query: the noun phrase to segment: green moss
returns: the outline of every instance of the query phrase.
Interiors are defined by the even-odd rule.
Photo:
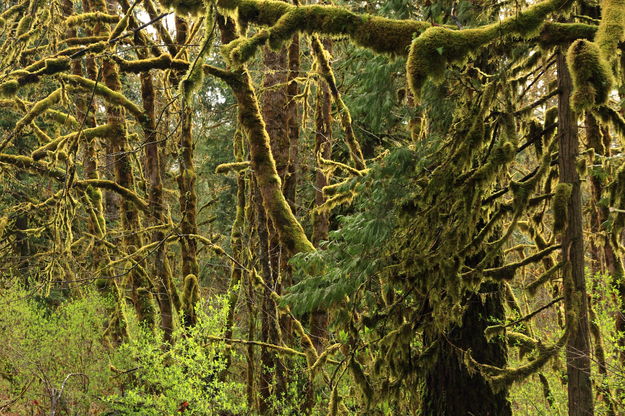
[[[196,317],[195,306],[199,300],[200,296],[199,285],[197,277],[193,274],[190,274],[185,277],[184,282],[183,297],[182,295],[181,304],[182,310],[184,314],[184,321],[186,326],[193,326],[196,322]]]
[[[571,105],[577,111],[586,110],[606,103],[608,99],[609,94],[613,81],[611,71],[607,62],[602,58],[600,49],[595,43],[584,40],[577,40],[570,47],[567,54],[567,64],[570,71],[573,83],[573,92],[571,98]]]
[[[572,191],[572,184],[568,183],[561,183],[556,186],[552,204],[553,204],[554,230],[556,232],[562,231],[566,223],[567,219],[568,204]]]
[[[120,70],[124,72],[139,73],[146,72],[152,69],[160,69],[164,70],[168,69],[185,70],[189,69],[189,62],[179,59],[174,59],[168,54],[162,54],[157,57],[153,57],[144,59],[130,60],[123,59],[116,56],[112,57],[119,66]]]
[[[154,330],[156,325],[156,311],[154,303],[154,298],[151,292],[145,288],[137,288],[137,305],[135,305],[137,311],[139,322],[147,328]]]
[[[28,31],[33,20],[32,16],[30,14],[26,14],[26,15],[22,17],[18,23],[16,31],[16,36],[20,36],[24,34]]]
[[[14,96],[19,88],[19,84],[17,80],[10,80],[0,84],[0,97],[5,98],[10,98]]]
[[[579,23],[571,23],[545,22],[542,26],[540,31],[539,42],[541,47],[547,49],[555,46],[568,44],[579,39],[593,40],[597,32],[598,26],[589,24]]]
[[[380,53],[396,55],[406,55],[412,37],[431,25],[429,23],[410,20],[394,20],[363,14],[356,14],[342,7],[316,5],[300,6],[296,7],[285,2],[275,1],[264,1],[245,0],[241,1],[218,2],[219,7],[232,10],[238,7],[238,20],[243,26],[249,22],[272,27],[260,31],[250,38],[241,38],[226,47],[226,55],[236,64],[244,63],[252,57],[258,48],[268,42],[271,47],[276,49],[298,32],[331,36],[348,36],[357,44]]]
[[[15,128],[16,132],[20,130],[25,126],[31,123],[36,117],[40,115],[45,111],[60,101],[62,92],[62,88],[59,88],[43,99],[33,105],[28,113],[17,122]]]
[[[92,91],[97,95],[102,97],[110,103],[114,105],[118,105],[123,107],[127,110],[142,123],[146,121],[146,117],[141,107],[136,104],[124,96],[122,93],[114,91],[100,83],[96,83],[91,80],[77,75],[61,74],[61,77],[72,84],[87,90],[87,91],[92,92]]]
[[[250,166],[250,161],[241,161],[243,162],[238,162],[226,163],[218,165],[215,170],[215,174],[223,174],[231,172],[236,172],[238,173],[246,169]]]
[[[473,29],[455,30],[439,26],[429,28],[418,37],[414,39],[410,48],[406,69],[409,85],[415,97],[419,97],[421,88],[427,79],[442,80],[447,64],[463,62],[471,53],[475,53],[478,48],[496,40],[515,35],[527,37],[534,34],[549,13],[562,8],[569,3],[565,0],[548,0],[535,5],[500,22]]]
[[[201,14],[205,9],[207,1],[201,0],[159,0],[162,5],[167,8],[171,8],[175,10],[177,14],[186,15],[193,15],[193,16]]]
[[[625,40],[625,0],[604,0],[601,5],[602,16],[596,36],[595,41],[601,51],[604,59],[609,60],[613,59],[617,54],[618,44]]]
[[[74,15],[69,17],[65,20],[65,24],[69,27],[72,27],[82,25],[92,25],[98,23],[108,23],[113,24],[119,21],[119,15],[110,15],[105,13],[99,12],[92,12],[90,13],[86,13]]]

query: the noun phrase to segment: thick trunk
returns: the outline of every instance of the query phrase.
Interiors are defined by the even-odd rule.
[[[567,219],[562,237],[562,260],[566,262],[563,274],[563,284],[567,326],[569,333],[566,351],[568,383],[569,416],[588,416],[594,414],[592,385],[590,375],[590,333],[584,264],[581,193],[579,176],[576,167],[576,161],[579,151],[579,145],[577,133],[577,119],[570,106],[570,96],[572,85],[564,54],[559,52],[557,58],[559,97],[558,108],[559,112],[558,127],[560,183],[568,184],[572,187],[566,214]]]
[[[466,309],[460,326],[454,326],[447,334],[433,333],[425,335],[426,346],[437,341],[436,362],[429,368],[425,378],[422,393],[422,405],[421,414],[429,416],[469,415],[492,416],[512,416],[510,403],[507,399],[507,392],[503,391],[495,394],[486,381],[477,373],[470,375],[463,361],[461,350],[470,350],[478,362],[504,368],[508,357],[505,344],[498,342],[487,342],[483,331],[494,321],[503,321],[505,317],[503,305],[503,295],[501,285],[493,284],[483,284],[480,293],[471,295],[466,302]],[[485,297],[484,303],[481,296]]]

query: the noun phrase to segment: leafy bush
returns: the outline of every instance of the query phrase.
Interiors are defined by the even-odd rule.
[[[184,328],[182,319],[173,336],[175,342],[170,346],[165,343],[161,332],[154,334],[147,330],[140,328],[130,341],[122,345],[116,355],[113,366],[120,393],[108,396],[106,400],[115,415],[129,415],[156,416],[171,415],[181,412],[190,415],[199,415],[206,416],[232,413],[239,414],[245,411],[245,386],[241,383],[221,381],[220,374],[224,368],[223,353],[227,347],[224,342],[218,340],[222,335],[228,308],[225,298],[217,298],[215,305],[200,301],[197,307],[197,325],[191,328]]]

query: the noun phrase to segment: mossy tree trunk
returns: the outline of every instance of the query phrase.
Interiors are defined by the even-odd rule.
[[[590,331],[588,315],[588,304],[585,279],[583,235],[582,224],[583,224],[580,179],[576,167],[576,162],[579,152],[579,144],[577,132],[577,115],[571,110],[570,99],[572,84],[564,54],[559,50],[557,58],[557,68],[559,92],[558,110],[559,114],[558,120],[559,166],[560,183],[570,184],[572,188],[566,209],[566,221],[561,240],[562,248],[562,260],[566,263],[564,267],[563,280],[566,322],[569,332],[566,348],[569,416],[589,416],[594,414],[592,384],[590,376]]]
[[[328,84],[322,79],[318,85],[316,101],[315,128],[315,159],[317,159],[315,177],[315,206],[322,206],[326,200],[322,190],[325,186],[329,185],[329,176],[325,172],[318,156],[330,161],[332,155],[331,94]],[[322,350],[328,335],[327,331],[328,317],[326,310],[316,310],[311,313],[310,323],[311,329],[311,336],[318,351]],[[320,242],[328,239],[330,224],[330,213],[323,211],[314,213],[313,221],[312,242],[318,249]],[[324,47],[330,52],[332,44],[330,40],[324,40]]]
[[[195,276],[199,283],[199,266],[197,258],[197,243],[193,235],[198,234],[197,219],[197,207],[196,176],[193,158],[195,150],[195,145],[192,134],[192,110],[182,99],[181,104],[181,124],[178,142],[178,162],[180,171],[177,179],[179,191],[179,200],[181,216],[180,225],[182,235],[180,240],[181,246],[182,274],[186,278],[190,275]],[[190,41],[188,24],[185,19],[177,16],[175,21],[176,25],[176,41],[178,45],[183,45]],[[195,305],[188,299],[183,299],[182,303],[186,305],[188,316]],[[183,50],[182,56],[186,58],[187,54]],[[176,83],[177,78],[175,75],[172,82]]]
[[[482,284],[479,294],[471,294],[465,302],[466,308],[460,325],[456,325],[442,335],[436,330],[425,332],[426,346],[436,341],[436,359],[433,365],[429,367],[423,381],[421,416],[475,415],[486,416],[512,416],[511,404],[507,398],[507,391],[494,393],[485,379],[478,373],[470,374],[463,361],[462,352],[471,349],[474,359],[482,363],[504,368],[507,360],[507,350],[504,342],[494,339],[488,343],[483,331],[494,322],[502,322],[505,318],[502,287],[499,283]]]

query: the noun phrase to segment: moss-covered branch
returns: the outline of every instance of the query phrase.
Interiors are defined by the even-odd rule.
[[[549,14],[560,10],[573,3],[568,0],[547,0],[532,6],[520,13],[516,13],[502,21],[476,28],[457,30],[439,26],[429,28],[412,42],[407,63],[407,70],[408,84],[415,97],[419,97],[421,88],[427,79],[441,80],[444,75],[447,64],[461,63],[479,48],[496,40],[516,36],[528,37],[535,34]]]
[[[411,20],[395,20],[364,14],[357,14],[340,7],[316,5],[302,6],[295,6],[285,2],[271,0],[267,1],[251,0],[225,0],[217,2],[218,7],[231,14],[236,12],[239,22],[244,24],[251,22],[272,28],[260,31],[250,39],[242,38],[227,45],[226,50],[234,63],[242,64],[252,57],[258,48],[268,42],[275,49],[297,33],[303,33],[336,36],[347,36],[359,45],[377,52],[395,55],[406,55],[412,38],[430,26],[430,23]]]
[[[127,98],[121,93],[113,90],[100,83],[94,81],[77,75],[61,74],[60,77],[73,85],[82,88],[103,98],[111,104],[121,106],[131,113],[140,123],[145,123],[146,119],[145,114],[140,106],[136,104]]]
[[[119,66],[119,69],[123,72],[140,73],[148,71],[152,69],[159,69],[163,70],[172,69],[183,71],[187,70],[190,64],[190,63],[184,60],[172,58],[170,54],[163,54],[157,57],[133,60],[128,60],[115,56],[113,58]]]
[[[249,75],[246,71],[231,72],[208,66],[204,66],[204,71],[208,73],[219,77],[228,83],[233,91],[238,103],[240,123],[248,137],[251,166],[257,179],[263,200],[263,204],[277,231],[282,244],[292,255],[301,252],[315,251],[314,247],[307,237],[301,225],[294,215],[282,191],[282,186],[271,149],[270,140]]]

